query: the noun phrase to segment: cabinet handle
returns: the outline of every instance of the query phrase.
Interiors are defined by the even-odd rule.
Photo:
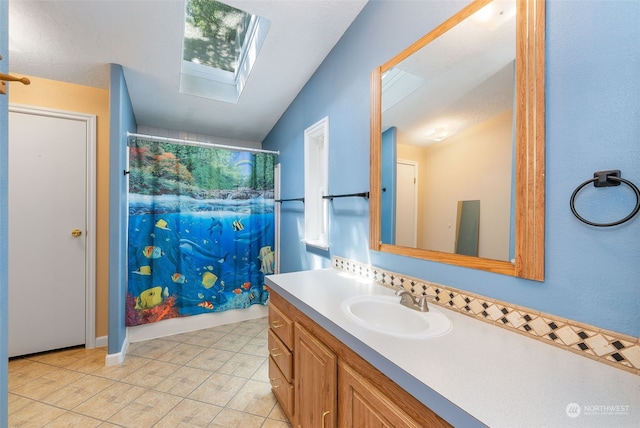
[[[326,416],[331,412],[329,411],[325,411],[322,415],[322,428],[325,428],[325,416]]]
[[[279,350],[277,347],[270,350],[270,355],[275,358],[281,355],[283,354],[281,353],[273,353]]]
[[[270,379],[272,387],[275,389],[279,388],[280,386],[280,384],[274,385],[274,382],[278,380],[278,378],[272,378]]]
[[[273,321],[271,324],[272,328],[276,329],[284,326],[284,324],[280,323],[278,322],[280,321]]]

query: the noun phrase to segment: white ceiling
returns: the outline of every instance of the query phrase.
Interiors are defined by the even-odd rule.
[[[382,118],[383,130],[394,125],[402,135],[404,144],[426,147],[438,141],[434,139],[439,130],[443,130],[448,137],[483,122],[501,113],[512,109],[514,104],[516,36],[515,0],[499,0],[486,8],[485,20],[480,20],[474,15],[461,22],[401,62],[396,67],[421,79],[423,84],[385,111]]]
[[[269,19],[272,25],[238,104],[232,104],[178,93],[181,62],[184,13],[184,0],[9,0],[10,71],[14,74],[22,74],[107,89],[109,84],[109,63],[122,64],[137,123],[143,125],[256,142],[262,141],[364,6],[368,0],[225,0],[228,4]]]

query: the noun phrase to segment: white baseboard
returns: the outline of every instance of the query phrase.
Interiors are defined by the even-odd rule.
[[[127,331],[125,338],[121,351],[117,353],[113,354],[107,354],[105,358],[105,366],[111,366],[115,365],[120,364],[124,361],[129,344],[129,337]]]
[[[129,344],[141,341],[194,331],[232,323],[265,317],[268,315],[268,308],[264,305],[253,305],[248,308],[186,317],[169,319],[154,323],[131,327],[127,327],[125,339],[121,351],[114,354],[107,354],[105,358],[105,365],[110,366],[119,364],[124,361]],[[96,347],[108,346],[108,336],[96,337]]]
[[[178,318],[174,318],[158,322],[131,327],[127,327],[127,336],[131,343],[179,334],[217,326],[227,324],[265,317],[268,315],[268,309],[266,305],[259,305],[255,304],[248,308],[229,310],[222,312],[218,312]]]

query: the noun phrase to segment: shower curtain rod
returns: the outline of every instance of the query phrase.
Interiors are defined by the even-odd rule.
[[[167,137],[155,136],[135,133],[127,132],[127,137],[143,138],[149,140],[157,142],[167,142],[188,145],[202,147],[210,147],[253,152],[258,153],[267,153],[279,155],[279,151],[266,150],[260,149],[248,148],[237,146],[224,145],[212,143],[189,140],[171,138]]]

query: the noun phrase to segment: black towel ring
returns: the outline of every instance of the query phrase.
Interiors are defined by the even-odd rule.
[[[594,178],[588,180],[578,186],[574,191],[570,199],[570,207],[573,214],[581,221],[589,225],[599,227],[607,227],[619,225],[633,218],[640,210],[640,189],[634,184],[628,180],[621,178],[619,170],[614,170],[610,171],[603,171],[594,173]],[[579,215],[575,207],[575,198],[578,192],[590,183],[594,183],[594,187],[607,187],[618,186],[622,183],[626,184],[634,191],[636,198],[636,203],[634,208],[631,213],[622,219],[614,222],[606,223],[597,223],[587,220]]]

